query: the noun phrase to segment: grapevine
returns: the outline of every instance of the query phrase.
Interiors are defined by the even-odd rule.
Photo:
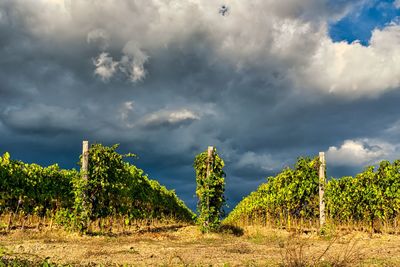
[[[251,223],[259,223],[264,224],[268,221],[273,223],[276,222],[280,225],[286,223],[290,228],[291,220],[296,219],[314,220],[319,216],[318,203],[318,181],[319,183],[318,172],[319,162],[318,158],[313,159],[305,158],[299,158],[294,168],[286,168],[280,173],[274,177],[267,178],[267,182],[263,184],[254,192],[240,202],[228,216],[225,220],[226,223],[237,223],[241,221],[245,221]]]
[[[202,232],[214,231],[218,229],[220,224],[220,220],[224,213],[223,208],[225,201],[224,195],[225,183],[224,179],[225,175],[224,170],[223,172],[224,163],[217,153],[215,149],[213,149],[213,154],[211,158],[208,157],[208,151],[203,152],[196,156],[194,163],[194,167],[196,172],[196,179],[197,185],[196,194],[199,198],[198,207],[198,211],[199,215],[198,220]],[[207,176],[207,168],[209,168],[209,173]]]
[[[90,149],[88,181],[83,181],[80,174],[76,169],[68,170],[60,169],[58,165],[52,165],[48,167],[43,167],[36,164],[27,164],[14,159],[7,153],[0,157],[0,214],[10,212],[28,215],[47,216],[54,217],[56,223],[66,226],[67,228],[85,231],[89,221],[110,216],[124,216],[127,222],[141,218],[152,219],[173,218],[177,220],[191,222],[195,215],[177,196],[173,190],[169,190],[147,176],[144,171],[124,160],[133,154],[121,155],[116,152],[117,146],[107,147],[100,144],[93,144]],[[83,211],[83,191],[87,191],[89,202],[89,211]]]

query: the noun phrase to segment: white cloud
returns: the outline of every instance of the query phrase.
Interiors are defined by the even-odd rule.
[[[133,114],[134,108],[134,101],[127,101],[122,104],[119,110],[118,114],[119,118],[122,122],[124,127],[129,128],[139,127],[140,128],[179,127],[197,120],[200,120],[201,116],[196,112],[185,108],[173,110],[161,110],[151,113],[145,115],[139,118]]]
[[[122,58],[120,62],[120,67],[121,71],[128,75],[131,81],[135,82],[140,81],[144,79],[146,75],[146,71],[144,68],[144,64],[148,61],[148,57],[137,45],[134,41],[129,41],[123,49],[124,56]]]
[[[400,0],[395,0],[393,3],[393,5],[396,7],[394,8],[400,9]]]
[[[135,114],[135,102],[133,101],[126,101],[121,104],[117,113],[118,115],[117,114],[118,120],[119,118],[122,123],[122,126],[128,128],[132,128],[136,126],[136,121],[135,123],[136,116],[134,116],[138,114]]]
[[[147,72],[144,68],[144,64],[148,61],[148,56],[141,50],[137,46],[134,42],[130,41],[125,46],[122,51],[124,55],[122,57],[120,61],[114,61],[112,57],[106,52],[102,52],[93,62],[96,67],[95,73],[101,77],[103,81],[107,81],[119,70],[129,78],[133,82],[137,82],[143,80],[145,77]],[[97,34],[98,32],[94,33]]]
[[[119,62],[119,70],[124,73],[134,82],[143,80],[146,76],[145,64],[150,56],[156,56],[166,52],[172,46],[181,52],[197,46],[206,51],[210,61],[222,61],[227,64],[231,64],[239,70],[247,67],[258,68],[258,73],[277,71],[296,89],[310,89],[327,94],[337,95],[345,98],[376,97],[387,91],[400,88],[400,26],[394,23],[382,29],[374,30],[368,47],[358,43],[332,42],[327,29],[329,23],[342,17],[353,8],[369,1],[330,1],[310,0],[298,1],[294,0],[278,1],[229,1],[228,6],[231,13],[227,16],[221,16],[218,11],[222,4],[213,0],[152,0],[120,1],[116,4],[112,1],[75,1],[47,0],[35,1],[15,0],[16,5],[21,14],[26,15],[29,26],[33,34],[63,43],[78,42],[84,38],[91,43],[99,41],[101,50],[109,47],[116,51],[122,50],[123,54]],[[108,56],[100,54],[95,72],[104,80],[110,79],[114,74],[117,63]],[[399,0],[393,3],[398,7]]]
[[[326,153],[327,163],[338,166],[363,166],[367,165],[374,164],[384,159],[392,159],[396,150],[396,146],[386,142],[378,140],[368,139],[361,139],[359,140],[345,140],[340,147],[331,146]]]
[[[148,127],[153,128],[151,127],[170,126],[177,126],[194,121],[200,119],[200,116],[194,112],[188,109],[183,108],[178,110],[163,110],[155,112],[145,116],[140,122],[144,127]]]
[[[93,62],[96,68],[94,72],[95,72],[95,74],[99,75],[103,81],[107,81],[113,76],[117,69],[118,63],[119,62],[114,61],[112,57],[107,53],[106,52],[102,52]]]
[[[171,112],[168,116],[168,121],[171,123],[175,123],[180,122],[186,120],[197,120],[201,118],[198,115],[191,111],[186,109],[183,109],[181,110]]]
[[[98,28],[91,31],[87,34],[87,43],[90,44],[94,43],[95,44],[102,50],[106,50],[109,46],[110,38],[108,34],[104,29]]]
[[[344,42],[335,43],[330,38],[325,37],[321,40],[321,44],[310,61],[310,64],[302,71],[296,73],[299,83],[306,87],[310,87],[331,94],[339,95],[349,98],[355,98],[365,96],[373,97],[381,94],[386,91],[400,88],[400,26],[392,24],[380,30],[374,30],[368,46],[364,46],[357,42],[350,43]]]
[[[126,121],[128,119],[129,115],[134,109],[134,102],[132,101],[125,101],[121,106],[119,112],[119,116],[121,120]]]

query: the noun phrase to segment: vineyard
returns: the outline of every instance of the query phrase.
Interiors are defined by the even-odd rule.
[[[327,210],[327,221],[332,225],[349,225],[356,226],[373,231],[380,231],[384,227],[399,232],[400,208],[400,160],[392,163],[383,160],[377,169],[372,166],[366,168],[364,172],[358,174],[354,177],[345,177],[338,179],[332,179],[327,182],[325,190],[325,199]],[[267,178],[267,182],[259,186],[257,190],[246,197],[237,205],[225,220],[224,223],[241,224],[268,224],[273,226],[290,228],[293,221],[298,225],[316,226],[319,216],[319,197],[318,193],[319,183],[319,158],[299,158],[294,168],[287,168],[275,176]]]
[[[148,178],[144,171],[125,161],[124,158],[133,157],[133,154],[121,155],[116,152],[118,146],[106,147],[99,144],[93,144],[89,152],[89,169],[87,174],[90,178],[85,185],[80,172],[74,169],[70,170],[64,170],[55,165],[47,167],[42,167],[36,164],[27,164],[20,161],[11,159],[9,154],[5,153],[0,159],[0,214],[11,214],[26,218],[31,215],[53,219],[57,223],[71,229],[85,230],[88,222],[107,217],[121,218],[127,226],[132,220],[143,219],[171,219],[177,221],[191,222],[195,215],[177,196],[173,190],[168,190],[156,181]]]
[[[320,179],[326,175],[325,165],[320,157],[312,158],[299,158],[293,168],[287,167],[275,176],[271,177],[256,190],[246,197],[224,218],[225,164],[213,146],[195,156],[193,165],[197,182],[196,194],[198,198],[197,214],[190,210],[175,193],[151,179],[140,169],[131,163],[135,158],[134,154],[118,154],[118,145],[109,147],[93,143],[79,159],[80,170],[65,170],[56,165],[45,167],[12,159],[8,152],[0,157],[0,251],[0,266],[38,266],[123,265],[127,261],[143,265],[188,266],[193,262],[197,266],[210,266],[217,262],[223,266],[264,266],[272,263],[278,266],[350,266],[363,262],[369,265],[368,258],[362,258],[348,234],[352,232],[360,233],[363,246],[380,251],[387,251],[391,256],[376,256],[389,266],[400,264],[399,232],[400,206],[400,161],[382,161],[378,167],[368,167],[354,177],[332,178],[326,182]],[[378,233],[391,234],[388,243],[369,244],[364,234],[372,235]],[[321,186],[324,190],[324,225],[320,224]],[[313,232],[313,237],[301,237]],[[304,252],[309,242],[309,252]],[[273,252],[265,255],[265,250]],[[159,256],[153,251],[161,251]],[[58,264],[53,265],[49,259]]]
[[[118,146],[107,147],[100,144],[93,144],[89,152],[89,168],[87,172],[88,180],[82,179],[82,172],[73,169],[69,170],[60,169],[57,165],[42,167],[36,164],[27,164],[20,161],[11,159],[7,152],[0,159],[0,214],[13,214],[22,217],[32,215],[54,219],[55,223],[83,231],[90,222],[100,218],[116,217],[121,218],[127,224],[136,219],[158,219],[169,218],[177,221],[192,222],[196,216],[177,196],[173,190],[168,190],[156,181],[148,178],[144,171],[131,164],[127,160],[136,156],[132,154],[122,155],[116,152]],[[254,192],[242,200],[224,220],[224,224],[246,225],[255,223],[279,227],[291,227],[293,223],[316,226],[319,216],[319,197],[318,192],[320,159],[317,157],[313,159],[300,157],[293,168],[286,168],[274,177],[270,177]],[[354,177],[345,177],[338,179],[330,179],[325,186],[325,198],[328,223],[335,224],[361,224],[373,230],[377,230],[383,226],[397,228],[400,215],[400,160],[392,162],[382,161],[378,168],[369,167]],[[213,149],[213,164],[209,165],[207,151],[199,154],[194,161],[198,187],[196,192],[199,198],[199,224],[215,230],[219,227],[219,220],[223,217],[224,191],[224,162]]]

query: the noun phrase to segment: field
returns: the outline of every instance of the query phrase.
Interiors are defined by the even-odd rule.
[[[39,230],[35,228],[22,229],[15,229],[8,232],[3,231],[0,237],[0,250],[3,264],[8,262],[12,266],[25,266],[53,264],[58,265],[87,266],[238,266],[400,266],[400,235],[385,235],[341,230],[334,234],[323,237],[311,232],[305,232],[297,233],[257,226],[248,226],[243,228],[243,232],[225,230],[225,233],[202,234],[196,226],[181,224],[174,224],[164,225],[156,224],[142,226],[133,231],[117,232],[94,235],[81,235],[74,233],[69,233],[59,228],[52,228],[46,227]]]
[[[61,169],[56,165],[45,167],[13,160],[7,152],[0,159],[0,267],[5,266],[286,266],[290,267],[317,266],[323,267],[368,266],[400,266],[400,161],[382,161],[377,169],[370,167],[354,177],[344,177],[324,182],[325,165],[320,158],[299,158],[294,167],[284,169],[274,177],[270,177],[255,191],[246,197],[222,220],[225,182],[224,163],[212,147],[196,156],[194,166],[196,173],[196,194],[199,199],[197,214],[190,210],[174,191],[168,189],[149,177],[140,169],[125,160],[134,154],[122,155],[116,152],[117,145],[110,147],[94,144],[83,153],[81,171]],[[320,203],[319,188],[325,186],[326,221],[320,221]]]

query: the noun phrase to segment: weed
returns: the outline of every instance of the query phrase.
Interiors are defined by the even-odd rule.
[[[353,266],[360,263],[361,257],[360,249],[357,245],[357,240],[353,240],[347,241],[347,246],[338,251],[332,249],[337,242],[338,244],[338,237],[333,237],[323,251],[321,252],[312,251],[312,242],[310,242],[309,238],[302,238],[297,234],[291,236],[284,242],[280,242],[279,246],[281,249],[281,256],[282,260],[280,266],[285,267],[342,267]]]

